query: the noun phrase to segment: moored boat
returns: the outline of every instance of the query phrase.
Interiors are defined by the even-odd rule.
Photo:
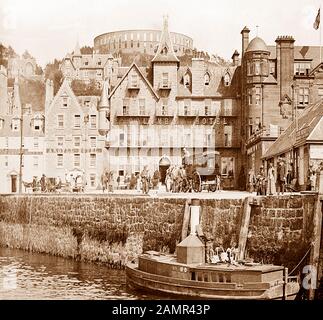
[[[229,259],[229,262],[220,259],[212,263],[213,259],[207,259],[205,245],[196,232],[199,221],[199,216],[197,208],[191,208],[191,234],[177,245],[177,255],[166,254],[150,251],[138,256],[138,262],[127,264],[126,269],[127,284],[132,287],[164,294],[190,298],[240,300],[270,300],[279,299],[290,300],[295,299],[300,287],[296,277],[288,277],[288,270],[282,266],[268,265],[242,261],[238,262]]]

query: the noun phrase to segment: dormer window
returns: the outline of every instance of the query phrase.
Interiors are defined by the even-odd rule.
[[[167,55],[168,53],[168,49],[166,46],[161,50],[161,54],[163,55]]]
[[[208,72],[207,72],[204,77],[204,83],[207,87],[210,83],[210,76]]]
[[[102,63],[100,58],[97,63],[100,67]]]
[[[34,120],[34,130],[36,131],[40,131],[41,129],[42,123],[42,119],[36,118]]]
[[[184,76],[183,81],[184,81],[184,85],[187,87],[191,86],[190,85],[191,79],[190,80],[190,76],[187,72]]]
[[[62,100],[62,106],[63,108],[67,108],[68,106],[68,98],[67,97],[63,97]]]
[[[224,76],[224,84],[225,86],[229,86],[231,81],[231,77],[229,73],[227,72]]]
[[[20,119],[18,118],[16,118],[12,120],[12,125],[11,123],[12,129],[12,131],[19,131],[20,125]]]

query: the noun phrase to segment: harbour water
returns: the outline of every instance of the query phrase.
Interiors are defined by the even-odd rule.
[[[126,286],[125,272],[121,270],[110,269],[104,266],[91,263],[78,262],[70,259],[65,259],[42,254],[32,253],[20,250],[14,250],[0,247],[0,300],[12,299],[27,300],[31,299],[36,300],[71,300],[92,300],[96,299],[105,300],[116,300],[159,299],[157,297],[129,290]]]

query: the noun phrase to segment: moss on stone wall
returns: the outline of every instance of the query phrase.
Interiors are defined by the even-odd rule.
[[[31,195],[11,196],[0,196],[0,245],[84,260],[102,262],[113,265],[122,264],[137,257],[142,251],[149,250],[164,251],[174,253],[181,236],[185,204],[186,199],[161,199],[145,197],[134,198],[130,197],[89,195]],[[296,265],[308,249],[313,231],[313,218],[315,197],[305,196],[287,197],[268,197],[261,200],[259,206],[252,207],[247,246],[247,254],[256,261],[279,264],[291,267]],[[206,237],[217,246],[221,245],[226,248],[238,243],[243,209],[243,200],[228,200],[201,200],[202,211],[201,220],[202,229]]]

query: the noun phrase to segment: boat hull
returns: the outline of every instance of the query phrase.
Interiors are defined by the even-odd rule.
[[[267,289],[248,289],[238,288],[233,284],[222,284],[201,282],[186,280],[176,279],[148,273],[138,270],[136,264],[130,264],[126,266],[126,273],[127,285],[136,289],[158,293],[162,295],[185,297],[190,299],[204,299],[227,300],[281,300],[283,297],[283,283]],[[286,284],[286,294],[285,296],[287,300],[294,300],[299,290],[299,285],[295,282]]]

